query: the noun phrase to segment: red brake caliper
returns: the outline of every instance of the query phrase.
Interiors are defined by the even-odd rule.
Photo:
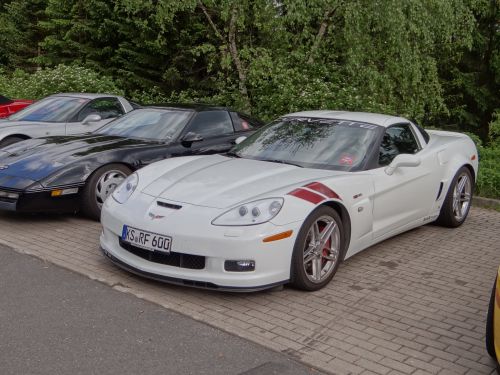
[[[329,238],[325,245],[325,246],[322,251],[322,255],[325,257],[329,255],[329,251],[328,250],[331,246],[331,238]],[[320,233],[325,229],[326,225],[322,225],[319,229]],[[322,260],[323,264],[324,265],[327,261],[324,257]]]

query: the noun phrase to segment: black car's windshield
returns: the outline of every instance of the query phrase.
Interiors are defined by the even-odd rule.
[[[180,133],[192,115],[193,111],[170,109],[148,108],[137,109],[97,130],[96,133],[117,136],[132,138],[157,140],[162,141],[176,138]]]
[[[359,169],[363,163],[376,138],[378,126],[364,123],[326,119],[304,118],[283,118],[261,129],[246,140],[232,149],[231,153],[240,157],[245,158],[283,163],[312,168],[340,170],[350,171]]]
[[[55,122],[65,122],[89,101],[89,99],[73,97],[59,96],[54,96],[43,99],[10,116],[8,120],[19,121]]]

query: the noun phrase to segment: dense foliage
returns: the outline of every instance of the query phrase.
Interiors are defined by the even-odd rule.
[[[53,91],[122,91],[128,96],[140,102],[155,102],[192,100],[231,105],[267,120],[294,110],[325,108],[374,111],[405,115],[427,126],[466,131],[477,134],[482,141],[483,174],[478,184],[482,193],[498,196],[498,145],[494,146],[494,136],[498,139],[500,106],[500,0],[188,0],[0,0],[0,90],[9,95],[36,99]]]

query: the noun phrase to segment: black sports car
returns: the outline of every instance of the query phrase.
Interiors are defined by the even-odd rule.
[[[101,206],[108,195],[133,171],[156,161],[171,157],[226,152],[236,143],[237,138],[251,134],[262,123],[258,120],[226,108],[196,105],[171,105],[139,108],[113,121],[96,131],[87,135],[38,138],[24,141],[0,149],[0,210],[27,212],[75,212],[81,210],[91,218],[99,219]]]

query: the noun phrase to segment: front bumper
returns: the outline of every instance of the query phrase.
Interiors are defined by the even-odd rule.
[[[103,253],[117,265],[133,273],[160,281],[182,285],[224,291],[255,291],[269,288],[289,282],[290,277],[290,267],[293,248],[300,223],[295,223],[284,226],[278,226],[271,223],[244,227],[231,227],[213,226],[210,221],[219,215],[221,210],[184,204],[180,211],[157,206],[155,198],[144,194],[139,195],[121,206],[112,199],[108,199],[103,207],[101,221],[103,227],[100,242]],[[179,254],[189,257],[199,257],[204,259],[203,269],[196,269],[150,261],[147,257],[137,255],[120,245],[120,238],[124,224],[144,230],[172,237],[171,254]],[[255,271],[237,272],[226,271],[224,266],[225,260],[253,260],[255,264]],[[261,242],[264,237],[282,232],[293,229],[293,235],[289,238],[267,243]],[[150,212],[156,217],[163,216],[158,219],[151,219]]]
[[[15,190],[9,190],[5,189],[0,186],[0,191],[7,191],[19,194],[18,199],[9,199],[0,197],[0,210],[5,211],[12,211],[24,213],[35,213],[58,212],[74,212],[78,210],[80,205],[80,193],[55,197],[51,197],[51,191],[30,192]]]

